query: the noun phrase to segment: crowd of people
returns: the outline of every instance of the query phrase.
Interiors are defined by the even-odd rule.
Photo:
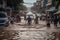
[[[9,17],[10,23],[13,24],[14,22],[18,22],[16,23],[21,22],[22,18],[18,15],[14,16]],[[24,20],[26,20],[27,24],[30,25],[31,25],[33,18],[32,20],[31,16],[28,16],[27,19],[25,15]],[[34,20],[35,24],[38,24],[38,16],[36,16]]]
[[[57,27],[58,24],[60,24],[60,16],[56,16],[55,14],[52,18],[48,16],[47,19],[47,25],[49,28],[51,23],[52,24],[53,23],[55,28],[56,27]]]
[[[55,16],[52,18],[48,16],[47,18],[46,16],[46,20],[45,20],[47,24],[47,27],[50,27],[50,24],[53,23],[56,28],[58,23],[60,24],[60,16],[58,17],[59,16]],[[10,23],[14,24],[12,23],[16,22],[21,22],[21,17],[18,15],[14,16],[11,16],[10,19]],[[33,19],[29,16],[27,17],[29,18],[24,17],[24,20],[26,20],[28,25],[31,25]],[[34,23],[37,24],[39,24],[39,20],[37,19],[40,17],[36,16],[34,19]]]
[[[9,17],[9,20],[11,24],[14,24],[14,22],[18,22],[16,23],[21,22],[21,17],[18,15],[15,16],[13,16]]]

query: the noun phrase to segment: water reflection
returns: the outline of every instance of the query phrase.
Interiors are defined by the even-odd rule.
[[[1,31],[0,34],[0,40],[57,40],[55,39],[60,40],[60,39],[59,36],[60,38],[60,33],[58,32],[51,32],[47,33],[49,32],[39,31]]]

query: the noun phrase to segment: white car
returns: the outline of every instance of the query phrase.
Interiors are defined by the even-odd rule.
[[[9,24],[8,16],[6,12],[0,12],[0,26],[5,26],[6,28]]]

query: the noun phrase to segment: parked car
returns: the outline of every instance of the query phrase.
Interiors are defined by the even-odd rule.
[[[0,26],[5,26],[5,27],[9,26],[9,22],[7,13],[5,12],[0,12]]]

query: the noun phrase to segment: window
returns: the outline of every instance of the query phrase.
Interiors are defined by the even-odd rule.
[[[0,13],[0,18],[5,18],[7,16],[4,14]]]

